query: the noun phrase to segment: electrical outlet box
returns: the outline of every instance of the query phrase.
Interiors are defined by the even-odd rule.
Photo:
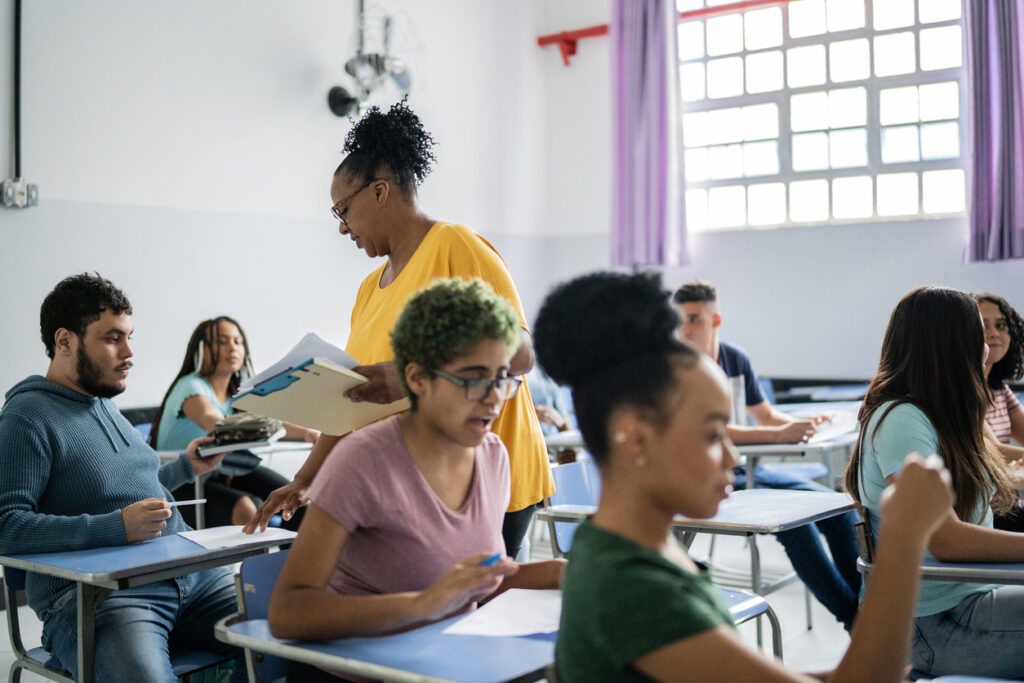
[[[0,191],[0,196],[2,196],[3,206],[11,208],[22,208],[38,205],[38,185],[28,183],[23,179],[17,178],[3,181]]]

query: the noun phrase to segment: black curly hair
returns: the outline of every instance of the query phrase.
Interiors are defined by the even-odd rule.
[[[132,306],[123,291],[97,273],[83,273],[65,278],[45,297],[40,310],[40,334],[45,347],[47,356],[52,360],[55,356],[55,334],[58,329],[65,328],[80,337],[84,335],[88,325],[98,320],[103,312],[108,310],[118,315],[132,314]]]
[[[385,177],[395,183],[407,194],[413,194],[429,173],[436,158],[431,149],[436,143],[430,133],[425,130],[418,116],[410,109],[404,99],[393,105],[385,115],[377,106],[369,108],[348,133],[342,151],[348,154],[335,171],[335,175],[344,173],[359,182],[368,182],[376,177]]]
[[[1010,345],[1003,358],[992,366],[988,376],[988,384],[991,389],[1001,389],[1004,382],[1013,382],[1019,380],[1024,374],[1024,321],[1014,308],[1003,298],[990,293],[979,293],[974,295],[975,300],[980,304],[984,302],[995,304],[1006,322],[1010,338]]]
[[[676,387],[674,367],[692,368],[699,362],[699,351],[675,338],[674,333],[679,323],[678,315],[668,302],[669,292],[662,290],[660,275],[642,273],[629,275],[599,271],[561,284],[548,295],[538,315],[534,329],[535,352],[539,363],[553,380],[571,387],[580,430],[591,453],[598,462],[606,461],[608,453],[608,420],[616,409],[624,406],[641,411],[657,426],[662,427],[672,418],[665,404]]]

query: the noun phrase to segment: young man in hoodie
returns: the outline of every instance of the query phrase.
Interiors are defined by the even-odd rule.
[[[124,391],[133,353],[128,343],[133,332],[131,304],[120,289],[98,275],[80,274],[63,279],[46,297],[40,311],[41,336],[50,361],[46,376],[30,376],[10,389],[0,416],[0,554],[51,552],[121,545],[188,530],[179,513],[168,505],[171,490],[212,469],[220,458],[200,458],[196,452],[203,439],[194,440],[177,459],[165,465],[109,399]],[[237,655],[241,653],[215,640],[212,627],[218,619],[235,611],[236,601],[232,573],[223,567],[111,593],[95,613],[95,679],[102,681],[176,681],[168,658],[168,641]],[[43,644],[73,676],[77,674],[76,607],[74,582],[30,572],[26,586],[28,602],[43,622]]]

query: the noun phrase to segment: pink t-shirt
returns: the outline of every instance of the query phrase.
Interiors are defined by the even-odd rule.
[[[459,511],[448,508],[434,493],[414,463],[402,437],[396,416],[354,431],[335,446],[313,482],[309,494],[312,501],[343,526],[350,534],[327,586],[330,592],[349,595],[382,594],[425,589],[456,563],[476,554],[505,553],[501,529],[510,494],[509,462],[506,449],[497,435],[490,432],[476,449],[474,472],[469,494]]]
[[[1001,389],[992,391],[993,401],[986,413],[985,418],[999,440],[1003,443],[1009,443],[1011,436],[1011,414],[1023,408],[1016,396],[1004,382]]]

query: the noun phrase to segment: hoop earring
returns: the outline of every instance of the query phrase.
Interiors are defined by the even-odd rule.
[[[204,344],[201,342],[194,355],[193,359],[194,367],[194,371],[202,375],[203,365],[203,358],[204,360],[203,348]]]

